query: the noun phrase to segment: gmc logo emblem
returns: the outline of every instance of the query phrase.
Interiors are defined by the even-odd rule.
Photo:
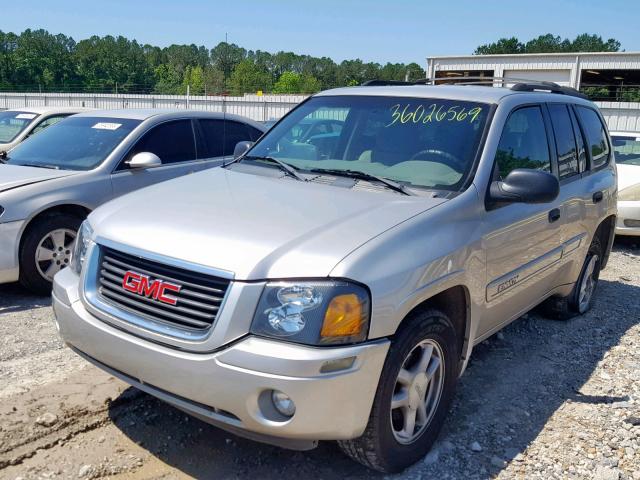
[[[124,276],[122,282],[122,286],[124,290],[171,305],[175,306],[178,300],[175,296],[167,294],[167,292],[177,293],[181,290],[182,286],[158,279],[151,280],[148,276],[132,271],[127,271]]]

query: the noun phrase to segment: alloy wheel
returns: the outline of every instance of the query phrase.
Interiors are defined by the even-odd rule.
[[[391,404],[390,418],[392,430],[395,438],[400,444],[411,444],[419,438],[432,420],[441,398],[443,389],[445,368],[443,351],[436,341],[430,339],[426,339],[417,344],[409,353],[405,359],[397,377]]]
[[[45,235],[39,242],[35,252],[35,264],[38,272],[42,277],[51,282],[55,274],[70,264],[73,252],[76,236],[76,232],[69,229],[56,229]]]

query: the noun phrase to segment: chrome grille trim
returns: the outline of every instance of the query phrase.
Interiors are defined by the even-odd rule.
[[[121,324],[149,331],[152,336],[160,335],[188,341],[201,341],[208,337],[216,321],[231,285],[231,279],[190,269],[188,264],[175,265],[175,259],[167,259],[166,263],[159,260],[157,256],[151,259],[141,252],[126,251],[115,246],[95,245],[93,257],[85,277],[85,297],[90,306],[98,310],[110,324],[112,319]],[[128,270],[148,276],[152,280],[159,280],[184,286],[179,292],[170,292],[171,296],[177,298],[177,304],[173,305],[125,290],[122,285],[124,275]]]

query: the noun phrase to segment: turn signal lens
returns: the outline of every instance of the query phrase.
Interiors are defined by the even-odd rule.
[[[356,294],[343,294],[333,298],[326,311],[323,324],[321,331],[321,337],[332,337],[355,336],[359,335],[362,331],[363,325],[363,306],[360,300]]]

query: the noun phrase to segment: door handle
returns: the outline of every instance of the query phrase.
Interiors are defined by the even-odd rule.
[[[593,203],[598,203],[603,200],[603,192],[601,191],[596,191],[592,196]]]
[[[550,211],[549,210],[548,218],[550,223],[552,223],[560,219],[561,215],[560,209],[556,208],[555,208]]]

